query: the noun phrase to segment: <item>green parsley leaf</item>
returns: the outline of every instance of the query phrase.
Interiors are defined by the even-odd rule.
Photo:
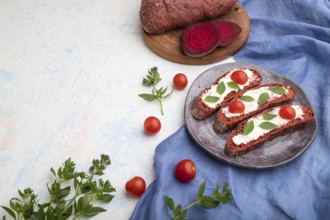
[[[254,122],[255,121],[251,120],[249,121],[244,125],[243,130],[243,134],[246,135],[247,135],[253,131],[254,127]]]
[[[259,127],[261,127],[263,129],[268,130],[272,130],[278,127],[277,125],[270,122],[264,122],[260,124]]]

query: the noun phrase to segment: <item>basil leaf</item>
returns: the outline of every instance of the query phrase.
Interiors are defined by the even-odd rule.
[[[102,212],[103,212],[107,211],[101,207],[98,207],[94,206],[96,207],[91,207],[85,210],[83,210],[83,216],[87,216],[92,217]]]
[[[260,95],[258,99],[259,106],[260,105],[261,105],[268,101],[269,99],[270,98],[268,93],[266,92],[265,92],[261,94]]]
[[[114,196],[109,194],[105,194],[98,196],[98,198],[97,199],[104,202],[111,202]]]
[[[204,192],[206,184],[206,183],[205,179],[204,181],[200,186],[198,190],[197,199],[197,200],[201,198]]]
[[[268,113],[270,114],[265,114],[263,117],[264,120],[270,120],[276,117],[278,115],[272,114]]]
[[[219,201],[223,204],[227,204],[228,203],[230,199],[223,195],[224,194],[219,193],[215,195],[218,201]]]
[[[179,216],[179,219],[177,220],[184,220],[187,213],[188,209],[184,209],[186,210],[183,210]]]
[[[217,89],[216,89],[218,94],[221,95],[223,94],[226,88],[224,83],[222,80],[222,82],[218,84]]]
[[[174,203],[173,199],[165,195],[164,198],[168,207],[171,211],[174,211]]]
[[[267,89],[274,93],[279,94],[285,94],[286,92],[286,91],[283,87],[278,86],[274,87],[272,87]]]
[[[270,122],[264,122],[260,124],[259,127],[261,127],[263,129],[268,130],[272,130],[278,127],[278,126]]]
[[[78,208],[79,210],[83,210],[87,208],[89,205],[90,204],[88,195],[86,195],[84,196],[79,198],[78,201]]]
[[[254,98],[250,96],[243,96],[239,98],[241,101],[250,102],[254,101]]]
[[[9,208],[5,206],[1,206],[7,213],[15,219],[16,219],[16,216],[14,211]]]
[[[148,101],[152,101],[157,99],[157,95],[149,94],[139,94],[140,97]]]
[[[215,208],[219,205],[219,201],[216,200],[212,197],[208,196],[204,196],[202,197],[201,198],[201,206],[204,206],[202,207],[210,209]]]
[[[174,216],[178,216],[181,212],[182,206],[180,205],[178,205],[173,212]]]
[[[233,89],[239,89],[239,87],[237,83],[233,82],[229,82],[227,83],[228,87],[229,87]]]
[[[204,101],[209,103],[213,103],[217,102],[220,98],[219,97],[208,95],[210,96],[205,97]]]
[[[243,130],[243,134],[246,135],[250,133],[254,128],[254,124],[253,120],[252,120],[248,122],[244,125]]]

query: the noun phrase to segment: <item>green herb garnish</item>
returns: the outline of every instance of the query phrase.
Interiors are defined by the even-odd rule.
[[[228,87],[229,87],[233,89],[239,89],[239,87],[237,83],[233,82],[229,82],[227,83]]]
[[[219,83],[217,87],[217,93],[220,95],[222,95],[224,92],[226,88],[224,82],[223,81]]]
[[[219,97],[208,95],[210,96],[205,97],[204,100],[205,102],[212,103],[216,103],[220,98]]]
[[[239,98],[241,101],[250,102],[254,101],[254,98],[250,96],[243,96]]]
[[[287,91],[283,88],[279,86],[275,86],[277,87],[272,87],[267,89],[274,93],[279,94],[285,94],[286,92]]]
[[[252,132],[254,128],[254,121],[252,120],[248,122],[244,125],[243,130],[243,134],[246,135]]]
[[[278,115],[272,114],[268,113],[270,114],[265,114],[263,117],[264,120],[270,120],[276,117]]]
[[[270,122],[264,122],[260,124],[259,127],[261,127],[263,129],[267,130],[271,130],[277,128],[278,126]]]
[[[164,88],[162,87],[159,89],[156,88],[156,86],[161,80],[159,72],[157,67],[152,67],[152,68],[148,70],[148,75],[146,75],[145,79],[144,77],[142,82],[144,86],[152,87],[152,92],[151,94],[147,94],[145,93],[139,94],[140,97],[148,101],[152,101],[156,100],[159,102],[161,114],[164,115],[163,106],[162,101],[170,95],[172,94],[173,90],[170,93],[166,94],[167,90],[167,87]]]
[[[260,105],[261,105],[268,101],[269,99],[270,98],[268,93],[266,92],[262,93],[261,93],[258,99],[259,106]]]
[[[199,205],[205,208],[209,209],[216,208],[220,203],[227,204],[230,200],[232,196],[232,193],[230,187],[229,189],[229,184],[225,184],[223,187],[222,192],[219,192],[219,186],[217,185],[212,195],[211,196],[207,196],[203,195],[204,191],[205,191],[206,181],[204,181],[200,186],[198,190],[197,196],[195,201],[189,205],[184,208],[180,204],[176,206],[175,205],[173,199],[165,195],[164,198],[168,208],[172,211],[172,216],[173,220],[184,220],[188,210],[194,206]]]
[[[53,168],[49,169],[56,179],[54,181],[50,186],[47,184],[49,196],[49,201],[45,203],[40,203],[37,200],[37,196],[32,189],[28,188],[22,191],[18,190],[20,198],[12,198],[10,201],[10,207],[1,206],[9,215],[15,219],[23,220],[32,219],[76,219],[83,216],[87,217],[91,217],[106,211],[104,208],[94,205],[95,201],[110,203],[114,196],[109,193],[116,191],[107,179],[105,182],[103,179],[94,180],[96,176],[102,176],[107,166],[111,164],[109,156],[102,154],[100,160],[93,160],[92,165],[87,173],[85,172],[77,172],[75,169],[75,164],[70,158],[65,161],[62,167],[60,167],[56,172]],[[2,219],[6,219],[5,215]]]

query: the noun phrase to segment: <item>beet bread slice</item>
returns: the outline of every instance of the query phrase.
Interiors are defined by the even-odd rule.
[[[278,106],[264,111],[239,124],[236,129],[232,131],[228,137],[224,151],[226,155],[234,157],[247,153],[260,147],[266,142],[271,140],[281,135],[285,135],[289,133],[309,127],[315,116],[311,108],[299,105],[286,105],[284,106]],[[294,117],[287,119],[285,112],[283,116],[283,109],[294,109]]]
[[[218,133],[222,134],[232,129],[237,126],[237,124],[243,121],[260,112],[269,108],[281,105],[293,100],[296,96],[296,91],[290,86],[284,84],[276,83],[271,83],[258,86],[245,91],[238,92],[233,100],[228,103],[223,104],[218,112],[213,125],[214,131]],[[232,105],[237,101],[242,103],[244,108],[243,112],[236,113],[232,113],[231,110]]]
[[[259,85],[262,81],[262,77],[259,72],[253,69],[245,68],[241,68],[239,69],[234,69],[228,72],[217,78],[211,86],[202,90],[196,99],[190,107],[190,111],[194,118],[201,120],[206,118],[219,109],[221,105],[228,102],[235,97],[238,92],[247,90],[248,89]],[[246,75],[247,79],[246,83],[242,84],[238,84],[232,81],[231,77],[234,73],[239,71],[243,71]]]

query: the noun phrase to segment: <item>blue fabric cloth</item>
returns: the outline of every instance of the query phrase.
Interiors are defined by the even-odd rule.
[[[330,85],[330,0],[240,0],[251,18],[251,31],[248,42],[235,56],[235,60],[253,63],[273,70],[289,78],[301,86],[310,98],[318,120],[318,133],[312,145],[300,156],[290,163],[274,168],[262,170],[245,169],[229,165],[213,158],[206,153],[191,139],[184,126],[171,136],[162,142],[156,149],[154,161],[154,167],[156,174],[156,179],[149,187],[138,203],[131,219],[171,219],[171,214],[164,201],[163,195],[167,195],[173,198],[176,203],[185,206],[194,201],[199,186],[204,180],[208,180],[205,194],[211,194],[217,182],[221,186],[228,181],[233,192],[233,199],[230,204],[224,205],[214,209],[207,209],[195,207],[188,211],[187,218],[192,219],[304,219],[330,219]],[[185,158],[193,160],[197,167],[197,176],[192,182],[185,184],[176,180],[173,173],[176,163]]]

